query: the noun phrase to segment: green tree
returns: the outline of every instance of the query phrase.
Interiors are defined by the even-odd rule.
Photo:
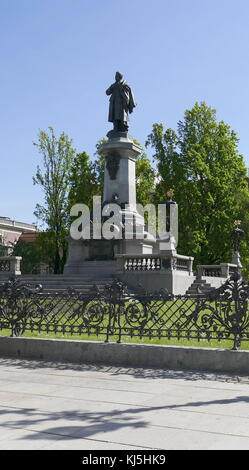
[[[77,154],[72,163],[70,171],[69,184],[70,186],[68,198],[68,209],[69,211],[74,204],[79,203],[84,203],[90,208],[92,204],[92,198],[98,190],[98,184],[97,180],[94,166],[86,152],[81,153]]]
[[[95,179],[97,186],[97,190],[96,195],[101,196],[103,196],[104,186],[105,161],[105,157],[101,153],[100,151],[101,145],[107,142],[107,141],[106,137],[101,139],[100,138],[96,145],[96,150],[94,155],[93,168]]]
[[[239,228],[243,229],[244,233],[241,244],[240,248],[240,252],[242,264],[242,270],[244,275],[248,280],[249,272],[249,201],[248,194],[241,196],[239,203],[238,214],[237,220],[241,221]],[[248,189],[249,191],[249,186]]]
[[[86,204],[90,209],[92,206],[92,200],[93,196],[103,196],[104,178],[105,159],[99,152],[99,147],[101,143],[105,141],[105,139],[101,139],[96,146],[96,152],[93,159],[90,159],[89,155],[85,152],[77,154],[71,166],[69,181],[70,187],[68,201],[68,207],[69,213],[72,206],[77,203],[81,203]]]
[[[156,189],[156,202],[163,202],[166,198],[166,191],[172,187],[175,191],[175,198],[179,205],[179,238],[178,251],[195,257],[195,264],[213,264],[231,260],[231,231],[234,221],[243,210],[242,203],[248,202],[248,191],[245,179],[246,175],[246,170],[243,158],[238,151],[238,139],[234,131],[222,121],[217,123],[216,111],[203,103],[198,103],[190,110],[186,110],[183,120],[178,122],[177,131],[170,129],[165,130],[162,124],[154,124],[152,131],[147,140],[146,146],[151,145],[154,150],[154,158],[156,162],[160,179]]]
[[[13,251],[12,256],[22,256],[21,267],[22,274],[28,274],[32,273],[36,274],[39,273],[39,265],[42,260],[41,253],[41,245],[35,242],[37,241],[29,242],[19,239],[15,245]]]
[[[136,164],[136,195],[137,203],[144,206],[147,204],[152,202],[154,195],[155,188],[156,174],[155,170],[152,166],[151,162],[146,155],[147,154],[142,153],[137,159]]]
[[[35,211],[37,218],[45,224],[47,235],[47,243],[50,243],[51,261],[54,273],[61,273],[65,262],[67,248],[66,237],[69,225],[68,198],[70,186],[70,175],[71,167],[75,157],[75,151],[72,146],[72,142],[64,132],[57,138],[53,128],[49,126],[49,132],[40,131],[38,135],[38,142],[34,144],[42,155],[43,161],[42,169],[39,165],[33,179],[33,183],[41,186],[44,194],[44,205],[37,204]]]

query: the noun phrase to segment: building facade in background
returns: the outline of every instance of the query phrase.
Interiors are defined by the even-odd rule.
[[[0,256],[6,256],[11,254],[16,243],[20,237],[25,241],[34,241],[37,230],[37,226],[33,224],[29,224],[13,220],[7,217],[0,216]]]

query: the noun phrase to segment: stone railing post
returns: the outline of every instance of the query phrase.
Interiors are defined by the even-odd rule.
[[[20,268],[22,257],[16,256],[11,256],[10,259],[10,270],[11,274],[20,275],[21,275],[21,266]]]
[[[123,272],[126,270],[124,269],[125,263],[125,259],[129,257],[127,256],[125,256],[121,254],[122,255],[116,255],[116,271],[119,272]]]
[[[221,270],[221,277],[223,277],[228,278],[229,276],[229,263],[222,263],[220,264]]]
[[[190,274],[192,274],[193,268],[193,262],[194,258],[193,257],[189,257],[187,262],[188,268],[189,275]]]
[[[201,280],[201,279],[203,275],[203,266],[201,265],[197,265],[197,274],[196,278],[199,280]]]

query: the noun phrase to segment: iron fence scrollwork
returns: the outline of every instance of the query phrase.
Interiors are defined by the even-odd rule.
[[[87,294],[79,290],[69,289],[58,292],[46,292],[40,285],[32,287],[21,282],[14,277],[0,284],[0,329],[9,332],[13,336],[20,336],[27,332],[38,334],[43,333],[49,335],[53,334],[101,337],[106,342],[113,340],[120,343],[123,339],[128,341],[135,338],[141,339],[162,340],[177,339],[207,341],[216,340],[220,341],[229,340],[232,344],[233,349],[239,349],[242,342],[249,340],[249,313],[248,308],[249,286],[236,271],[231,276],[222,286],[207,293],[200,291],[194,298],[188,295],[180,296],[173,296],[165,290],[149,293],[141,287],[131,293],[125,284],[116,280],[101,289],[95,285]]]
[[[0,260],[0,272],[9,272],[10,270],[10,261],[8,260]]]

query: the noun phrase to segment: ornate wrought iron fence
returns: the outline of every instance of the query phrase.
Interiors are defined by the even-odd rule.
[[[10,272],[10,261],[6,259],[2,259],[2,261],[0,258],[0,272]]]
[[[87,294],[71,289],[61,292],[44,292],[41,285],[34,288],[19,282],[15,277],[0,285],[0,330],[8,329],[13,337],[21,335],[26,331],[53,334],[59,333],[74,335],[97,335],[107,342],[111,339],[120,343],[124,337],[133,338],[184,339],[189,340],[194,339],[207,341],[214,340],[231,340],[234,349],[239,349],[241,342],[249,340],[249,312],[248,308],[249,290],[248,284],[242,281],[236,271],[224,285],[206,294],[201,293],[194,298],[187,296],[173,296],[164,291],[148,293],[141,289],[135,294],[130,294],[125,285],[118,281],[108,284],[101,290],[96,287]]]

